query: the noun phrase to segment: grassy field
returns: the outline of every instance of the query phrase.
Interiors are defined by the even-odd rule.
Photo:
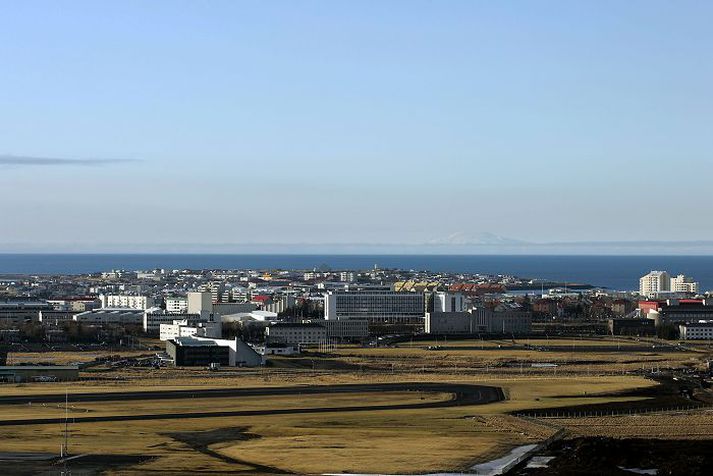
[[[508,396],[508,401],[482,406],[410,410],[343,412],[309,415],[214,418],[191,420],[178,419],[135,422],[82,423],[71,426],[73,451],[77,453],[102,451],[126,454],[150,454],[158,459],[122,471],[140,473],[171,467],[197,473],[205,471],[234,471],[257,464],[297,473],[314,473],[348,471],[375,472],[421,472],[464,468],[476,462],[498,456],[512,446],[541,440],[554,432],[553,428],[510,416],[508,412],[527,408],[556,406],[580,401],[595,402],[610,400],[596,395],[652,384],[643,378],[595,377],[582,379],[525,377],[517,379],[479,379],[477,383],[502,386]],[[92,403],[76,404],[71,415],[83,416],[86,409],[93,415],[174,412],[190,412],[200,408],[283,408],[291,406],[337,406],[360,403],[374,405],[397,399],[404,402],[444,398],[442,394],[425,395],[396,393],[375,395],[332,395],[227,399],[187,399],[183,400]],[[3,427],[0,451],[55,451],[60,441],[61,427],[28,425],[19,427]],[[168,433],[201,432],[222,428],[241,428],[252,437],[245,439],[219,441],[210,445],[210,450],[229,459],[231,464],[216,456],[207,458],[205,453],[171,437]],[[24,406],[0,409],[2,419],[54,416],[62,414],[62,407],[43,408]],[[378,379],[363,377],[360,381],[413,381],[417,375],[387,376]],[[475,382],[455,375],[442,375],[440,380]],[[332,375],[331,382],[355,382],[352,378],[341,379]],[[196,454],[196,459],[186,457],[187,453]]]
[[[596,417],[583,419],[551,419],[552,422],[565,428],[574,436],[599,436],[621,438],[691,439],[704,439],[709,440],[713,435],[713,410],[697,410],[686,412],[668,412],[644,415]]]
[[[485,339],[454,339],[442,338],[438,340],[414,341],[401,342],[395,345],[399,347],[407,347],[425,348],[438,345],[452,347],[472,347],[493,348],[515,346],[537,346],[541,347],[558,346],[584,346],[588,347],[593,346],[640,346],[648,343],[637,338],[615,337],[593,337],[571,338],[553,338],[528,338],[484,340]]]
[[[451,398],[445,393],[398,392],[217,398],[191,398],[158,401],[146,400],[71,403],[71,393],[242,387],[290,386],[345,383],[426,382],[472,383],[502,387],[507,400],[480,406],[394,410],[339,411],[315,414],[291,414],[258,416],[70,424],[72,453],[148,455],[152,460],[107,471],[111,474],[184,474],[279,471],[308,474],[329,472],[410,473],[456,470],[502,455],[514,446],[540,441],[554,433],[558,427],[565,427],[573,434],[664,434],[667,425],[654,423],[654,416],[587,419],[522,419],[511,415],[520,411],[643,399],[615,393],[654,386],[654,381],[622,371],[649,366],[701,365],[706,353],[641,351],[621,352],[596,351],[594,344],[584,352],[545,351],[497,348],[513,342],[490,342],[488,348],[477,349],[468,341],[455,341],[456,350],[430,351],[427,343],[376,349],[342,347],[332,356],[313,355],[306,358],[315,368],[300,369],[291,359],[276,359],[275,367],[262,369],[231,369],[213,373],[200,369],[98,369],[84,375],[96,379],[69,383],[42,383],[0,386],[3,396],[69,392],[72,417],[138,414],[184,413],[204,411],[325,407],[368,406],[398,402],[427,402]],[[61,437],[61,425],[4,426],[0,432],[0,452],[28,451],[57,453]],[[63,416],[63,405],[0,405],[0,420]],[[693,433],[704,436],[713,426],[713,416],[707,415]],[[683,433],[695,420],[689,415],[670,422]],[[535,362],[557,362],[560,367],[544,370],[524,365]],[[320,368],[326,361],[344,364],[344,370],[327,370]]]

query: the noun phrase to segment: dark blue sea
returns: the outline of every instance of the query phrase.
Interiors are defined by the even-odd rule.
[[[157,268],[176,269],[307,269],[324,266],[334,269],[369,269],[377,265],[382,268],[394,268],[435,271],[495,274],[508,274],[530,278],[539,278],[588,284],[621,290],[638,290],[638,278],[652,269],[662,269],[676,274],[681,273],[692,276],[701,283],[702,290],[713,290],[713,256],[607,256],[499,255],[258,255],[180,254],[0,254],[0,274],[76,274],[105,271],[113,269],[146,270]]]

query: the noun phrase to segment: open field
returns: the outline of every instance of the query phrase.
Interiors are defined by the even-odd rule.
[[[558,346],[577,347],[584,347],[603,346],[607,347],[626,346],[639,346],[648,344],[647,340],[642,341],[640,338],[614,337],[593,337],[571,338],[527,338],[505,339],[471,339],[443,338],[436,340],[421,340],[398,342],[397,347],[411,347],[424,348],[429,346],[468,347],[496,348],[501,347],[523,346],[544,347]]]
[[[614,377],[582,379],[546,379],[526,377],[519,379],[495,379],[476,382],[480,384],[497,384],[505,390],[509,400],[487,405],[428,409],[344,412],[245,417],[186,419],[71,424],[72,444],[76,453],[105,451],[109,454],[145,454],[154,458],[135,467],[122,467],[121,472],[152,472],[164,468],[178,468],[196,473],[209,470],[219,472],[280,470],[289,472],[316,473],[332,471],[415,472],[463,468],[476,461],[497,456],[512,446],[540,440],[555,432],[551,427],[506,415],[510,411],[537,406],[549,407],[577,401],[605,401],[610,399],[596,395],[652,384],[646,379]],[[265,397],[258,403],[255,398],[241,399],[229,404],[238,407],[270,409],[298,405],[308,407],[315,404],[336,406],[369,400],[369,406],[397,398],[402,402],[444,398],[440,393],[428,395],[378,394],[329,395],[294,397]],[[3,428],[0,451],[55,452],[61,433],[61,425],[24,425]],[[129,402],[114,401],[105,403],[79,402],[75,409],[89,408],[94,412],[119,415],[150,410],[157,402],[145,401]],[[225,428],[239,429],[249,436],[217,441],[209,445],[212,458],[186,444],[185,440],[201,436],[189,434]],[[204,403],[213,408],[229,399],[187,399],[161,401],[162,411],[189,411]],[[12,409],[2,408],[6,418],[40,418],[36,405]],[[182,441],[178,441],[167,433],[184,433]],[[62,410],[56,406],[49,410],[55,415]],[[186,453],[195,453],[196,459],[186,457]],[[445,375],[441,377],[457,380],[457,376]]]
[[[143,356],[152,354],[152,352],[144,350],[140,351],[122,350],[92,350],[90,351],[75,352],[67,351],[31,352],[12,352],[8,354],[8,365],[15,365],[21,363],[31,364],[48,363],[59,365],[91,362],[98,358],[113,356],[117,356],[124,358]]]
[[[665,412],[645,415],[593,417],[584,419],[551,419],[552,422],[565,428],[574,436],[597,436],[621,438],[693,439],[711,439],[713,435],[713,411],[708,409],[701,410],[680,412]]]
[[[654,437],[667,431],[667,423],[654,424],[656,416],[540,420],[513,416],[522,411],[649,401],[657,388],[657,382],[628,372],[646,367],[702,366],[707,352],[666,351],[610,350],[610,342],[588,348],[585,352],[539,351],[528,348],[504,349],[513,342],[492,343],[487,349],[474,349],[468,341],[455,343],[456,350],[427,350],[428,344],[373,349],[344,346],[329,355],[306,354],[298,359],[275,359],[274,366],[262,369],[225,369],[215,373],[202,369],[96,368],[82,374],[92,380],[68,383],[41,383],[1,386],[3,397],[69,393],[70,410],[71,454],[93,453],[109,459],[91,463],[111,474],[292,473],[315,474],[327,472],[414,473],[465,469],[475,463],[501,456],[514,446],[542,441],[564,426],[572,436],[613,435]],[[28,424],[3,427],[0,433],[0,452],[58,452],[62,424]],[[212,388],[225,390],[260,388],[290,389],[290,394],[274,395],[207,396],[198,394],[169,400],[148,398],[85,401],[72,394],[189,390],[197,392]],[[507,399],[489,404],[436,407],[386,408],[395,405],[439,404],[454,398],[446,388],[451,383],[500,387]],[[441,386],[430,390],[306,394],[300,391],[305,385],[378,384],[399,382],[424,382]],[[63,417],[63,403],[8,404],[0,400],[0,421]],[[671,431],[672,437],[683,437],[687,426],[701,439],[713,429],[713,414],[697,419],[691,416],[669,421],[681,431]],[[155,415],[152,421],[79,421],[86,416],[117,418],[126,415]],[[240,412],[259,411],[260,415],[180,417],[184,415],[222,410]],[[557,368],[538,368],[525,365],[540,362],[557,362]],[[27,475],[40,467],[29,465]]]

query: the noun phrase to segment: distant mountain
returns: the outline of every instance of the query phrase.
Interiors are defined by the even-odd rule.
[[[470,234],[463,232],[456,232],[446,237],[432,240],[427,243],[429,245],[457,245],[461,246],[468,245],[518,245],[527,244],[527,242],[498,235],[488,232],[483,232],[475,234]]]

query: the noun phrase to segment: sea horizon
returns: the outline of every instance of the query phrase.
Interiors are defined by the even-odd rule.
[[[702,292],[713,289],[713,255],[586,255],[450,254],[304,253],[69,253],[0,253],[0,275],[55,274],[77,275],[120,269],[131,271],[158,269],[270,269],[295,270],[325,268],[336,270],[366,270],[374,267],[437,272],[500,275],[511,275],[524,278],[583,284],[615,290],[629,291],[637,290],[639,277],[654,269],[662,269],[674,274],[686,274],[700,282]]]

